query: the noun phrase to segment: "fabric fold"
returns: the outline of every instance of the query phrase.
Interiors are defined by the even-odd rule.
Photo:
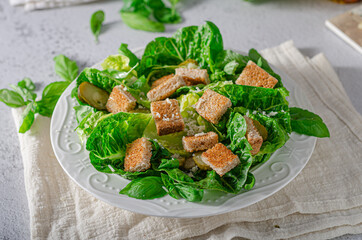
[[[313,110],[323,118],[331,132],[331,138],[318,140],[315,150],[308,164],[296,178],[280,191],[268,198],[244,209],[217,216],[191,219],[183,219],[152,217],[134,213],[111,206],[95,198],[79,187],[68,177],[59,164],[53,153],[50,141],[50,119],[39,116],[28,133],[19,135],[21,151],[24,163],[25,188],[26,188],[30,212],[31,235],[33,239],[43,238],[58,239],[108,239],[113,238],[128,239],[179,239],[183,238],[212,239],[230,239],[234,237],[265,239],[295,238],[300,239],[325,239],[349,233],[362,233],[362,161],[362,117],[353,107],[337,75],[324,55],[320,54],[310,59],[301,54],[291,40],[276,47],[262,51],[263,56],[273,65],[294,79],[313,105]],[[13,115],[18,128],[20,120],[21,109],[13,109]]]

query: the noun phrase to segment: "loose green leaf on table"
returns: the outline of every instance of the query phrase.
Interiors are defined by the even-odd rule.
[[[40,114],[47,117],[51,117],[57,102],[60,97],[66,88],[69,86],[70,82],[65,81],[61,81],[59,82],[54,82],[47,85],[43,91],[42,95],[42,99],[38,102],[39,114]]]
[[[150,19],[143,15],[137,13],[127,12],[121,12],[121,16],[124,23],[130,27],[134,29],[146,31],[151,32],[163,32],[165,31],[165,27],[162,23],[150,20]]]
[[[54,56],[55,66],[55,70],[56,74],[63,78],[65,80],[70,82],[74,80],[77,77],[79,69],[75,61],[70,60],[69,58],[61,54],[55,57]]]
[[[90,22],[90,27],[92,32],[95,37],[96,42],[98,42],[98,37],[100,33],[103,21],[104,21],[105,17],[105,15],[103,11],[101,10],[97,10],[99,11],[94,12],[91,17]]]
[[[0,92],[0,101],[4,103],[8,106],[14,108],[22,107],[22,106],[26,105],[26,103],[23,98],[20,94],[14,91],[6,89],[1,89]]]

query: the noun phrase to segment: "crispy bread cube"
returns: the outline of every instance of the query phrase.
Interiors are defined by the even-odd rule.
[[[184,68],[177,68],[176,71],[176,75],[181,76],[184,80],[186,84],[186,85],[191,86],[191,85],[204,84],[206,85],[210,83],[209,77],[208,73],[206,69],[202,69]]]
[[[124,112],[128,112],[132,110],[136,107],[136,100],[126,89],[123,85],[119,85],[114,87],[108,99],[106,106],[107,110],[112,113]]]
[[[186,85],[182,77],[178,76],[175,76],[171,78],[150,90],[147,94],[148,99],[152,102],[165,99],[172,95],[179,88]]]
[[[253,62],[253,61],[249,60],[246,66],[238,78],[235,83],[241,85],[255,86],[257,87],[272,88],[275,86],[278,81],[277,79],[272,76],[263,69]]]
[[[171,78],[174,77],[174,74],[169,74],[171,75],[167,75],[162,77],[158,79],[152,83],[151,88],[152,89],[156,87],[165,82]]]
[[[124,167],[125,171],[134,172],[139,172],[144,171],[150,168],[151,166],[150,160],[152,156],[152,143],[145,138],[143,137],[137,139],[127,146],[126,154],[124,162]]]
[[[156,124],[157,132],[159,136],[166,135],[172,133],[183,131],[185,126],[180,111],[179,105],[177,100],[173,99],[167,99],[163,101],[151,102],[151,112]]]
[[[208,132],[208,133],[201,134],[197,134],[193,136],[186,136],[182,138],[182,141],[184,149],[188,152],[192,152],[206,150],[213,147],[214,145],[218,143],[218,136],[216,133],[212,132]]]
[[[208,121],[214,124],[217,124],[222,116],[227,110],[232,105],[230,99],[209,89],[207,89],[203,94],[196,104],[196,111],[204,118]]]
[[[246,121],[247,126],[246,135],[247,140],[251,146],[252,148],[251,154],[254,155],[258,153],[259,152],[263,142],[263,138],[255,126],[253,122],[253,120],[246,116],[244,116],[244,118]]]
[[[222,143],[218,143],[212,148],[208,150],[201,155],[202,160],[212,168],[215,172],[221,176],[222,176],[229,171],[235,167],[240,163],[240,161],[237,155],[233,154],[233,152],[224,145]]]

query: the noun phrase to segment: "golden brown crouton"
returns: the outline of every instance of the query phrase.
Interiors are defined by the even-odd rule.
[[[202,69],[184,68],[177,68],[176,71],[176,75],[181,76],[185,82],[188,86],[200,84],[204,84],[206,85],[210,83],[209,77],[208,73],[206,69]]]
[[[126,154],[124,162],[124,169],[125,171],[134,172],[139,172],[144,171],[150,168],[151,165],[150,160],[152,156],[152,143],[145,138],[143,137],[137,139],[127,146]]]
[[[240,163],[240,161],[237,155],[233,154],[233,152],[224,145],[222,143],[218,143],[212,148],[208,150],[201,155],[202,160],[212,168],[215,172],[221,176],[222,176],[229,171],[235,167]]]
[[[171,78],[174,77],[174,74],[169,74],[171,75],[167,75],[162,77],[158,79],[152,83],[151,88],[152,89],[156,87],[165,82]]]
[[[172,95],[179,88],[186,85],[182,77],[178,76],[174,76],[149,91],[147,94],[148,99],[152,102],[165,99]]]
[[[257,129],[254,125],[253,120],[246,116],[244,116],[244,118],[246,121],[247,127],[246,136],[247,140],[251,146],[252,148],[251,154],[254,155],[258,153],[259,152],[263,142],[263,138],[260,134]]]
[[[208,121],[214,124],[217,124],[222,116],[222,115],[226,113],[227,109],[232,106],[230,99],[209,89],[207,89],[203,94],[196,104],[196,111],[204,118]]]
[[[180,111],[179,105],[177,100],[173,99],[167,99],[163,101],[151,102],[151,112],[156,124],[157,132],[159,136],[166,135],[172,133],[183,131],[185,126]]]
[[[136,107],[136,100],[127,90],[123,85],[119,85],[114,87],[108,99],[106,106],[107,110],[112,113],[124,112],[128,112],[132,110]]]
[[[252,61],[250,60],[236,81],[236,84],[260,87],[269,88],[273,88],[276,84],[279,81],[276,79]]]
[[[193,136],[187,136],[183,137],[182,141],[184,149],[188,152],[192,152],[206,150],[213,147],[214,145],[218,143],[218,136],[216,133],[212,132],[207,132],[209,133],[197,134]]]

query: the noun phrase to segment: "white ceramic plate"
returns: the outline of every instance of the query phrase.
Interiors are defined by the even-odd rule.
[[[75,80],[64,92],[58,102],[53,114],[51,125],[51,140],[55,155],[66,173],[80,186],[97,198],[114,206],[131,211],[147,215],[184,218],[200,217],[220,214],[243,208],[262,200],[278,191],[285,186],[297,176],[307,163],[314,149],[316,138],[292,133],[289,140],[282,148],[275,152],[267,162],[251,170],[257,180],[252,190],[236,195],[213,191],[206,191],[202,203],[192,203],[182,199],[177,200],[169,196],[152,200],[138,200],[118,193],[129,181],[116,174],[106,174],[98,171],[91,165],[88,154],[74,130],[77,126],[75,114],[73,107],[77,105],[76,100],[71,98],[71,91],[76,85]],[[291,106],[296,106],[312,110],[312,106],[293,80],[280,71],[275,71],[280,74],[284,84],[290,92],[289,102]],[[143,49],[136,51],[138,56],[142,55]],[[94,68],[100,68],[98,63]]]

